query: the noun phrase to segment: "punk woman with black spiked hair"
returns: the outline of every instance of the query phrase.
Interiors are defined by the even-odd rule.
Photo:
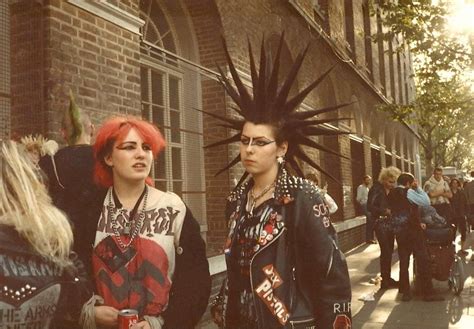
[[[237,105],[236,112],[243,118],[238,119],[209,114],[223,121],[238,132],[234,136],[206,147],[235,142],[240,142],[240,153],[222,172],[241,161],[246,173],[227,200],[226,215],[230,230],[224,247],[227,266],[227,279],[211,310],[215,321],[222,328],[242,329],[293,328],[351,328],[351,287],[345,259],[337,244],[336,232],[329,219],[329,212],[318,187],[304,177],[296,159],[304,161],[316,169],[324,172],[302,149],[303,145],[332,153],[336,153],[312,140],[311,136],[339,134],[320,126],[324,123],[337,120],[310,119],[316,115],[334,111],[344,105],[303,112],[295,112],[306,96],[320,83],[330,70],[296,95],[290,98],[289,93],[304,58],[306,50],[298,55],[288,75],[282,84],[278,84],[279,61],[283,40],[283,34],[273,61],[267,54],[262,42],[259,71],[257,71],[250,45],[249,50],[253,97],[245,88],[234,66],[224,41],[224,48],[233,84],[219,67],[220,80],[229,95]],[[286,169],[290,165],[298,176],[291,176]]]

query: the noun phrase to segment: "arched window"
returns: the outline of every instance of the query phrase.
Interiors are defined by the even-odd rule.
[[[163,133],[167,143],[166,149],[156,160],[153,173],[156,186],[162,190],[169,190],[180,195],[191,209],[197,218],[205,219],[205,190],[203,148],[203,131],[201,114],[194,108],[201,108],[201,77],[198,68],[197,47],[194,42],[194,31],[191,25],[179,19],[185,15],[181,1],[171,0],[140,0],[140,18],[145,21],[142,31],[141,53],[140,57],[141,69],[141,82],[142,116],[157,125]]]
[[[141,72],[142,117],[156,124],[162,132],[167,142],[167,147],[164,153],[157,158],[154,169],[154,177],[156,186],[163,190],[170,190],[181,195],[183,187],[183,168],[182,164],[183,140],[181,132],[181,122],[182,104],[181,99],[182,75],[177,69],[177,63],[174,57],[168,53],[176,53],[176,44],[172,29],[162,9],[156,0],[142,0],[140,17],[146,21],[142,31],[143,35],[143,44],[141,51],[144,58]]]

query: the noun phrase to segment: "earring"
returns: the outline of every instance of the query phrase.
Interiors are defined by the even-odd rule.
[[[277,161],[279,165],[283,165],[285,161],[285,160],[284,156],[277,156]]]

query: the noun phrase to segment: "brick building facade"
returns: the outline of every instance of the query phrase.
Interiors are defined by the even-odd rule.
[[[296,53],[310,43],[310,48],[299,75],[296,88],[301,89],[331,66],[336,66],[323,84],[308,96],[301,108],[305,110],[337,103],[353,102],[348,109],[340,111],[339,116],[351,116],[353,120],[340,122],[334,129],[349,130],[353,133],[335,138],[321,137],[321,141],[328,147],[350,157],[351,161],[312,151],[311,156],[342,182],[342,186],[321,177],[341,209],[333,217],[344,251],[364,241],[364,219],[355,205],[355,190],[365,173],[376,177],[382,167],[392,164],[403,170],[414,172],[418,147],[415,135],[410,127],[391,121],[376,109],[377,105],[392,102],[407,103],[414,99],[411,58],[408,52],[394,52],[404,40],[373,42],[367,37],[383,30],[378,16],[369,16],[368,0],[235,0],[114,0],[98,1],[76,0],[11,0],[0,5],[0,39],[5,45],[0,52],[0,67],[5,67],[0,83],[0,135],[16,138],[25,134],[40,133],[61,142],[59,131],[62,110],[68,106],[68,94],[71,89],[80,107],[90,113],[96,126],[110,115],[119,114],[141,116],[157,124],[163,131],[169,146],[159,160],[153,173],[158,188],[172,190],[181,195],[200,222],[207,244],[212,273],[217,275],[225,270],[221,249],[227,229],[223,216],[224,199],[243,170],[238,168],[215,177],[215,173],[234,157],[238,148],[225,146],[203,150],[204,146],[229,135],[229,130],[218,125],[215,119],[203,115],[195,108],[221,114],[229,109],[230,100],[216,80],[216,64],[225,66],[221,35],[226,38],[230,52],[243,76],[249,78],[247,38],[256,46],[264,35],[268,47],[275,49],[281,32],[285,30],[285,44],[282,51],[282,62],[290,64]],[[258,55],[258,47],[254,46],[254,55]]]

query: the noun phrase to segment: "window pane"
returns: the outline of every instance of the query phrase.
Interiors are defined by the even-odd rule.
[[[162,130],[164,126],[164,112],[163,108],[157,106],[153,106],[152,121],[155,125],[156,125]]]
[[[156,188],[162,191],[166,191],[167,189],[166,185],[166,181],[160,180],[155,180],[155,184]]]
[[[170,108],[172,109],[179,110],[179,80],[173,77],[169,77],[169,100]]]
[[[154,104],[163,105],[163,75],[157,72],[153,71],[152,72],[152,77],[151,75],[152,81],[151,80],[152,85],[151,87],[152,93],[152,101]]]
[[[166,179],[166,166],[165,162],[166,158],[166,151],[162,151],[157,157],[158,158],[154,161],[155,163],[155,179]]]
[[[170,111],[170,116],[171,136],[171,141],[173,142],[180,143],[181,141],[181,137],[179,129],[180,129],[180,116],[179,112],[175,111]]]
[[[151,119],[150,116],[150,106],[146,104],[142,104],[142,118],[147,121],[149,121]]]
[[[141,96],[142,100],[147,101],[149,101],[148,88],[148,74],[149,70],[145,68],[141,67]]]
[[[180,181],[176,181],[178,182],[173,182],[173,192],[180,196],[181,198],[182,194],[182,182]]]
[[[172,169],[173,179],[181,179],[182,177],[182,170],[181,149],[179,148],[172,148]]]

